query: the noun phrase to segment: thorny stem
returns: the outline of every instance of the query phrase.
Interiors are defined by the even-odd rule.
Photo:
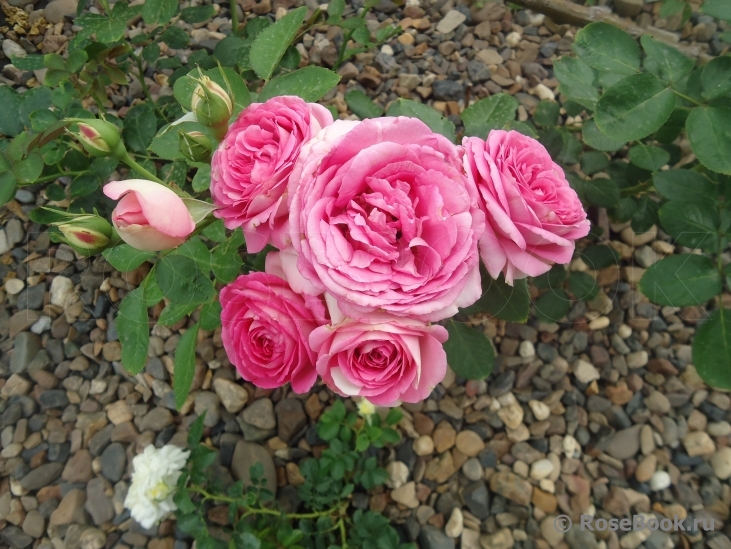
[[[137,66],[139,80],[144,93],[147,98],[152,104],[155,110],[166,123],[170,122],[158,106],[153,99],[145,80],[141,57],[134,54],[131,54],[135,61]]]
[[[65,172],[62,172],[54,174],[37,179],[34,183],[41,183],[45,182],[54,181],[60,177],[69,176],[73,176],[80,175],[86,173],[86,171],[69,171]]]
[[[342,549],[347,549],[346,533],[345,524],[343,518],[340,518],[338,522],[339,528],[340,528],[341,538],[341,543]]]
[[[158,183],[168,187],[164,182],[155,175],[148,171],[138,163],[125,151],[124,155],[122,156],[121,160],[131,168],[138,172],[141,175],[150,180]]]
[[[621,189],[621,194],[623,197],[630,196],[642,192],[650,190],[653,186],[651,181],[647,181],[647,182],[636,185],[632,187]]]

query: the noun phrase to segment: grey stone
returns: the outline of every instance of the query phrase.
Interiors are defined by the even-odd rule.
[[[276,418],[275,420],[273,405],[270,399],[266,398],[261,398],[251,403],[242,413],[243,420],[247,423],[259,429],[265,430],[274,429],[276,426]]]
[[[277,425],[277,432],[280,439],[286,443],[290,441],[293,436],[301,431],[307,423],[307,419],[301,401],[291,398],[287,398],[277,403],[274,410],[276,415]]]
[[[40,538],[43,534],[45,530],[45,520],[38,510],[30,510],[24,519],[22,526],[24,532],[34,538]]]
[[[638,424],[626,429],[618,431],[614,434],[606,450],[608,454],[617,459],[623,460],[632,457],[639,451],[640,445],[640,432],[642,425]]]
[[[220,421],[220,413],[219,409],[220,403],[220,399],[215,393],[207,391],[202,391],[197,394],[195,398],[194,409],[195,413],[199,415],[205,413],[204,425],[208,427],[213,427]]]
[[[490,513],[490,500],[488,491],[484,481],[478,481],[470,484],[463,490],[462,494],[465,504],[474,516],[482,520],[486,519]]]
[[[665,549],[672,548],[674,545],[671,539],[669,534],[661,530],[655,530],[650,536],[644,543],[645,549]]]
[[[491,75],[489,68],[485,64],[480,61],[474,59],[469,62],[467,66],[467,70],[471,80],[474,82],[483,82],[489,79]]]
[[[42,308],[43,304],[45,289],[45,284],[39,284],[27,288],[18,294],[18,310],[38,310]]]
[[[65,465],[61,463],[47,463],[32,470],[26,475],[22,479],[20,483],[23,488],[27,490],[37,490],[50,484],[60,475]]]
[[[454,549],[455,545],[453,540],[447,536],[443,531],[431,525],[426,525],[421,527],[418,538],[419,546],[423,549]]]
[[[29,535],[25,533],[19,528],[15,526],[10,525],[4,527],[0,533],[0,538],[1,538],[12,547],[16,549],[23,549],[29,546],[33,543],[33,538]]]
[[[614,0],[614,8],[617,13],[622,16],[627,17],[635,17],[639,15],[642,10],[643,6],[644,0]]]
[[[126,455],[124,446],[117,442],[113,442],[103,452],[101,456],[101,474],[110,481],[114,483],[118,482],[123,477],[126,464]]]
[[[39,336],[30,332],[21,332],[15,336],[13,349],[10,361],[10,372],[18,374],[24,372],[29,364],[37,354],[41,347],[41,340]]]
[[[49,2],[45,9],[45,13],[44,13],[46,20],[53,24],[56,24],[63,21],[65,16],[73,18],[76,14],[76,8],[77,0],[54,0]]]
[[[450,10],[436,26],[436,31],[443,34],[449,33],[455,30],[458,26],[466,21],[467,17],[459,11],[455,10]]]
[[[48,390],[41,393],[38,399],[43,409],[64,408],[69,405],[69,401],[65,391],[60,389],[56,390]]]
[[[156,431],[160,431],[173,423],[173,417],[170,411],[164,408],[152,408],[140,421],[139,419],[138,427],[141,432],[149,430]]]
[[[80,549],[101,549],[106,545],[107,536],[103,531],[97,528],[89,528],[82,533],[79,539],[79,545]]]
[[[582,529],[578,525],[574,525],[570,530],[565,533],[564,539],[571,549],[595,549],[597,546],[597,542],[595,536],[591,531]]]
[[[231,465],[231,469],[233,476],[236,480],[243,480],[245,486],[251,485],[250,467],[257,463],[261,463],[263,467],[264,473],[263,477],[266,481],[266,488],[276,494],[277,484],[275,467],[271,456],[262,446],[244,441],[239,441],[235,447]]]
[[[433,83],[432,88],[435,99],[447,101],[457,101],[464,98],[464,88],[461,83],[451,80],[438,80]]]
[[[90,514],[94,523],[98,526],[111,521],[115,515],[112,498],[106,495],[106,490],[109,485],[104,479],[98,477],[91,480],[88,484],[86,489],[87,499],[85,506],[86,511]]]

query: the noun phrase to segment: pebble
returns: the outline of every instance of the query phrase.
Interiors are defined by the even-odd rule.
[[[273,405],[270,399],[266,398],[262,398],[256,400],[244,409],[242,416],[245,422],[253,426],[263,430],[268,430],[276,428],[276,422]]]
[[[517,429],[522,423],[524,415],[522,407],[517,404],[510,404],[510,405],[500,408],[497,413],[501,420],[504,422],[508,429]]]
[[[227,412],[235,414],[242,410],[248,400],[248,393],[241,385],[224,378],[216,378],[213,382],[213,388]]]
[[[588,326],[590,330],[601,330],[606,328],[610,325],[610,321],[609,317],[605,316],[600,316],[590,321]]]
[[[416,496],[416,486],[414,481],[411,481],[398,488],[391,491],[391,497],[394,501],[403,505],[411,509],[417,508],[420,504]]]
[[[462,471],[467,478],[472,481],[476,481],[482,478],[484,473],[482,464],[480,462],[477,458],[471,458],[466,461],[462,467]]]
[[[65,17],[71,17],[76,15],[76,0],[53,0],[45,7],[44,16],[49,23],[56,24],[62,22]]]
[[[536,353],[534,345],[531,341],[526,340],[526,341],[521,342],[519,349],[519,355],[524,358],[530,358],[534,357]]]
[[[587,384],[593,381],[600,379],[600,373],[592,364],[580,359],[575,362],[573,368],[574,375],[579,382]]]
[[[481,537],[480,542],[482,549],[512,549],[515,545],[515,540],[513,534],[509,528],[502,528],[493,534]]]
[[[716,448],[715,444],[707,433],[699,431],[694,431],[687,434],[683,439],[683,444],[689,457],[706,455],[715,452]]]
[[[635,425],[633,426],[616,432],[613,436],[606,450],[609,455],[617,459],[624,460],[633,456],[640,450],[640,431],[643,425]]]
[[[276,492],[277,482],[276,470],[271,455],[261,446],[250,442],[240,441],[236,445],[233,454],[231,464],[231,471],[234,478],[244,482],[245,487],[251,485],[251,479],[249,470],[251,466],[258,462],[262,464],[264,472],[263,478],[266,480],[266,488],[272,492]]]
[[[388,472],[389,476],[388,486],[392,488],[398,488],[404,485],[408,480],[410,473],[409,469],[406,464],[400,461],[396,461],[389,463],[386,467],[386,471]]]
[[[422,435],[415,440],[413,444],[413,449],[417,456],[424,456],[432,454],[434,451],[434,442],[430,436],[426,435]]]
[[[462,511],[457,507],[455,507],[450,517],[445,526],[445,533],[448,537],[453,538],[457,538],[462,534],[464,526],[464,521]]]
[[[715,474],[720,479],[725,480],[731,477],[731,447],[724,447],[715,452],[711,460],[711,464]]]
[[[672,483],[670,475],[665,471],[660,470],[655,472],[650,480],[650,486],[653,491],[659,491],[669,487]]]
[[[485,444],[476,432],[469,430],[465,430],[457,434],[456,439],[456,448],[463,454],[468,457],[475,457],[485,448]]]
[[[436,26],[436,31],[443,34],[447,34],[455,30],[458,26],[466,21],[466,15],[457,10],[450,10]]]
[[[546,420],[551,414],[550,408],[544,403],[540,401],[534,400],[529,401],[529,406],[531,409],[536,420],[541,421]]]
[[[653,476],[655,472],[657,463],[657,459],[654,454],[650,454],[643,459],[638,465],[635,471],[635,478],[640,482],[648,482]]]
[[[521,505],[529,505],[532,493],[532,487],[528,481],[524,480],[512,473],[505,471],[501,471],[493,474],[490,478],[490,489],[494,492],[504,497]]]
[[[25,288],[25,284],[22,280],[15,278],[11,278],[5,282],[4,288],[6,292],[10,295],[15,295],[21,292]]]
[[[552,462],[548,459],[544,458],[534,462],[531,466],[530,471],[530,477],[536,480],[540,480],[548,477],[554,470],[554,466]]]

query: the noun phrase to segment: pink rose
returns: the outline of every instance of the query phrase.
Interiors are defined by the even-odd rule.
[[[415,403],[426,399],[438,383],[443,380],[447,369],[446,354],[442,345],[448,338],[447,329],[438,325],[428,325],[408,318],[393,318],[377,323],[366,323],[347,319],[332,326],[322,326],[313,331],[310,337],[310,345],[318,354],[316,369],[325,383],[334,391],[343,396],[361,396],[378,406],[393,406],[403,402]],[[341,319],[330,309],[335,322]]]
[[[569,185],[561,168],[553,162],[548,152],[539,142],[516,131],[492,130],[486,141],[476,137],[464,138],[463,143],[465,149],[464,164],[469,178],[477,185],[487,221],[485,233],[480,242],[480,254],[490,275],[495,278],[503,271],[507,283],[512,285],[515,279],[540,275],[548,271],[554,263],[564,264],[570,262],[575,247],[574,240],[588,235],[590,224],[577,194]]]
[[[458,308],[474,303],[481,294],[477,242],[484,229],[484,214],[479,210],[477,193],[463,173],[460,149],[416,119],[400,117],[366,120],[354,126],[335,123],[317,135],[307,154],[302,154],[290,181],[290,233],[292,244],[299,256],[297,265],[301,274],[315,286],[336,298],[343,312],[350,317],[362,320],[377,311],[424,320],[437,320],[454,315]]]
[[[279,96],[262,103],[251,104],[240,115],[216,150],[212,158],[211,191],[213,202],[221,208],[214,214],[223,219],[226,227],[232,229],[241,226],[245,235],[248,253],[260,252],[270,241],[280,249],[286,247],[284,241],[287,234],[287,183],[293,167],[299,156],[301,147],[324,127],[332,124],[333,119],[329,110],[319,105],[304,102],[301,98],[293,96]]]
[[[104,194],[114,200],[120,199],[112,215],[112,222],[122,240],[134,248],[145,251],[158,251],[178,247],[195,230],[195,223],[185,204],[179,196],[163,185],[147,180],[133,179],[131,180],[110,182],[103,187]]]
[[[272,274],[253,272],[242,276],[222,289],[220,294],[223,344],[229,358],[243,378],[262,388],[277,388],[290,381],[294,392],[303,393],[311,388],[317,377],[315,366],[316,354],[309,348],[308,339],[311,333],[319,324],[317,317],[308,307],[303,296],[293,291],[285,280]]]

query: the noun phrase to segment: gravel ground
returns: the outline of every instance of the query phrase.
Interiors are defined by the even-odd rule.
[[[533,548],[610,549],[731,548],[729,519],[731,463],[731,397],[704,385],[691,363],[691,341],[697,322],[707,314],[700,308],[660,308],[649,303],[635,288],[643,270],[665,255],[681,252],[654,229],[641,235],[603,221],[610,244],[621,254],[621,264],[594,273],[603,291],[591,303],[575,302],[565,323],[521,325],[487,320],[480,322],[500,353],[489,380],[465,382],[450,372],[425,403],[404,406],[403,442],[381,456],[391,475],[388,488],[353,500],[355,507],[377,509],[398,524],[404,539],[417,540],[422,549],[483,549]],[[27,220],[28,212],[45,201],[40,191],[25,187],[0,216],[0,546],[18,548],[111,548],[188,549],[191,545],[170,520],[146,531],[123,508],[132,457],[148,444],[184,443],[188,424],[206,410],[206,436],[220,452],[221,474],[241,479],[252,462],[261,461],[282,505],[297,507],[296,486],[302,481],[297,462],[323,449],[312,425],[334,396],[319,384],[308,395],[258,389],[238,380],[225,355],[219,333],[200,332],[193,392],[181,413],[176,413],[171,386],[172,356],[184,324],[153,328],[146,371],[132,378],[122,370],[114,312],[122,297],[144,278],[149,264],[129,273],[117,273],[102,259],[79,259],[68,246],[51,244],[42,227]],[[524,120],[540,99],[554,99],[556,86],[551,67],[556,56],[569,52],[576,29],[524,11],[510,13],[502,3],[490,2],[479,8],[443,0],[428,5],[409,0],[404,8],[383,0],[369,25],[398,21],[406,31],[376,52],[361,55],[340,69],[344,82],[325,99],[348,117],[343,93],[356,86],[384,106],[401,96],[426,101],[449,116],[460,113],[466,99],[506,91],[519,99]],[[30,2],[12,0],[28,17],[5,5],[3,53],[62,51],[75,28],[64,16],[75,11],[75,1]],[[575,519],[586,512],[606,519],[641,513],[659,518],[679,516],[686,532],[588,532],[575,527],[564,535],[554,529],[554,517],[564,513]],[[658,19],[656,3],[638,14],[637,23],[673,33],[703,55],[722,53],[716,23],[701,15],[680,29],[677,21]],[[306,35],[299,52],[311,63],[332,64],[340,36],[332,29]],[[227,4],[222,4],[218,19],[191,29],[192,48],[211,48],[231,30]],[[7,64],[0,82],[19,88],[36,86],[44,71],[22,72]],[[290,0],[243,0],[241,17],[292,7]],[[142,93],[138,81],[116,89],[112,99],[120,117]],[[154,95],[171,94],[164,71],[146,76]],[[616,0],[618,10],[637,16],[636,1]],[[713,520],[714,532],[693,529],[693,519]],[[565,124],[581,124],[581,120],[562,117]],[[190,50],[163,54],[187,56]],[[586,270],[579,261],[571,269]]]

